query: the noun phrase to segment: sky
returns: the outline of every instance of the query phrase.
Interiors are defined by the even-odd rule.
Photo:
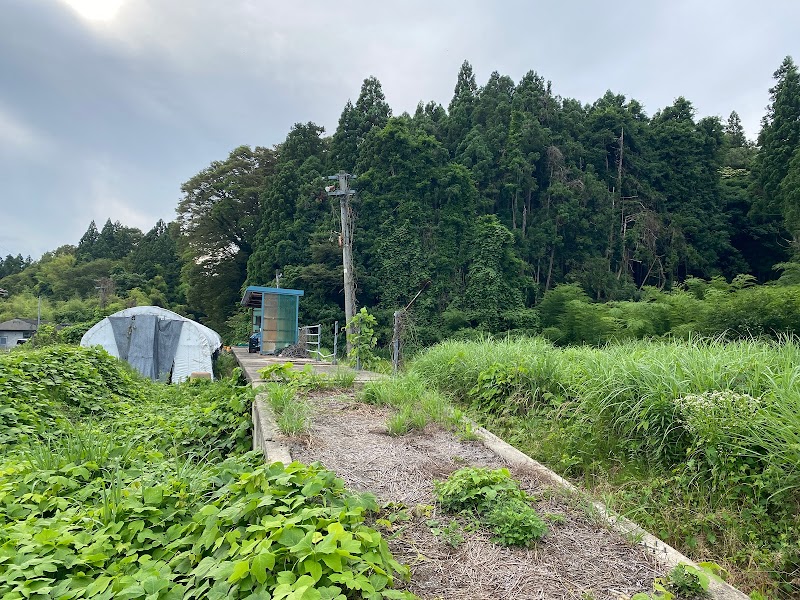
[[[518,81],[530,69],[552,82],[554,93],[590,104],[609,90],[637,99],[650,116],[683,95],[693,103],[699,117],[739,112],[748,135],[755,139],[769,99],[772,75],[787,54],[800,61],[800,3],[795,0],[617,0],[611,3],[587,0],[541,1],[407,0],[400,2],[345,0],[0,0],[0,253],[39,257],[43,252],[77,242],[93,219],[100,228],[107,218],[148,231],[158,219],[174,220],[182,183],[241,144],[269,146],[282,142],[293,123],[314,121],[332,135],[346,100],[356,100],[363,78],[376,75],[395,114],[413,112],[419,100],[449,104],[461,62],[469,59],[481,86],[495,70]]]

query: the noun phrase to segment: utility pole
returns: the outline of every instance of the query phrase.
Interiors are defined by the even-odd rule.
[[[344,284],[346,331],[347,340],[346,345],[347,352],[349,356],[352,350],[351,333],[351,321],[355,314],[355,276],[353,264],[353,220],[350,199],[356,192],[350,188],[350,178],[353,176],[341,170],[337,175],[328,177],[329,180],[338,180],[338,189],[328,191],[328,196],[339,196],[342,228],[340,245],[342,249]]]
[[[101,310],[105,309],[108,295],[112,294],[114,291],[114,284],[113,280],[107,277],[104,277],[94,281],[96,284],[95,289],[99,291],[99,301]]]

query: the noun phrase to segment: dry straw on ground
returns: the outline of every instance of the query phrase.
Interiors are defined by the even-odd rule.
[[[291,447],[292,457],[303,462],[318,461],[344,479],[352,490],[373,492],[381,503],[403,503],[414,517],[397,529],[389,545],[396,558],[411,567],[412,577],[407,588],[424,599],[548,599],[565,598],[620,599],[651,588],[653,579],[661,570],[644,551],[596,522],[574,501],[550,489],[531,475],[510,469],[526,491],[538,499],[534,506],[540,514],[562,515],[564,521],[553,523],[547,537],[530,549],[505,548],[492,543],[486,531],[464,532],[465,542],[454,548],[434,536],[426,521],[433,518],[446,523],[452,516],[413,510],[416,505],[434,505],[433,480],[445,478],[453,471],[464,466],[502,467],[507,465],[479,442],[466,442],[432,424],[423,431],[397,437],[387,436],[385,422],[393,411],[358,403],[347,397],[328,399],[316,397],[311,436]]]

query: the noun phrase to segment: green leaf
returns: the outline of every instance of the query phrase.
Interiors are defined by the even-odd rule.
[[[158,506],[162,503],[163,499],[163,494],[164,490],[159,486],[155,486],[157,487],[146,488],[143,490],[143,494],[144,502],[149,505]]]
[[[342,572],[342,557],[337,554],[325,554],[320,557],[323,562],[332,570],[336,572]]]
[[[281,544],[285,546],[295,546],[302,540],[305,535],[304,531],[289,525],[282,531],[277,540]]]
[[[322,575],[322,567],[319,562],[309,558],[303,561],[301,565],[301,570],[309,574],[313,578],[315,583],[321,579]]]
[[[238,561],[234,564],[233,570],[227,580],[230,583],[234,583],[244,578],[250,571],[249,563],[249,559],[246,559]]]
[[[250,571],[259,583],[262,584],[266,582],[267,578],[267,571],[273,569],[275,564],[275,555],[270,552],[262,552],[254,557]]]
[[[306,497],[316,496],[324,487],[324,482],[317,479],[315,479],[306,484],[301,490],[301,494]]]
[[[150,576],[145,579],[141,584],[144,591],[148,595],[157,593],[161,590],[165,588],[169,585],[169,581],[160,577],[156,576]]]

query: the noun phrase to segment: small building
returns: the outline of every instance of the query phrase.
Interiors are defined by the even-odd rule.
[[[261,354],[277,354],[286,347],[297,343],[299,339],[298,321],[299,307],[299,297],[305,295],[302,290],[256,286],[248,286],[245,290],[241,303],[245,307],[252,308],[252,335],[256,337],[258,344],[258,349]]]
[[[9,349],[27,341],[33,336],[37,329],[36,320],[22,319],[16,318],[0,323],[0,349]]]

